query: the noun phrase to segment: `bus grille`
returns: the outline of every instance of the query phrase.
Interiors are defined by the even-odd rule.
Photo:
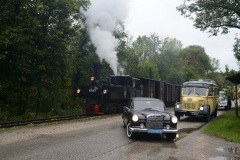
[[[194,111],[198,108],[196,108],[196,104],[194,103],[183,103],[183,109],[185,110]]]

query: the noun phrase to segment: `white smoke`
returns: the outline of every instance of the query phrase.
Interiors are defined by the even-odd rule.
[[[118,62],[116,49],[118,45],[118,40],[113,36],[113,32],[116,26],[119,21],[124,22],[128,15],[129,6],[130,0],[91,0],[91,5],[87,11],[82,11],[84,10],[80,9],[81,13],[83,13],[86,18],[86,22],[92,43],[94,44],[97,49],[96,51],[101,61],[104,59],[110,64],[110,66],[114,72],[114,74],[117,74],[117,66]]]

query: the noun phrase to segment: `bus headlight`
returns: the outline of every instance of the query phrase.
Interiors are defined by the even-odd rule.
[[[104,89],[103,92],[103,94],[106,94],[107,93],[107,89]]]

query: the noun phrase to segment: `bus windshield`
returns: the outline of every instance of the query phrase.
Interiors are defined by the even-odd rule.
[[[183,89],[183,95],[195,95],[202,96],[206,96],[207,89],[206,88],[192,87],[186,87],[184,88]]]

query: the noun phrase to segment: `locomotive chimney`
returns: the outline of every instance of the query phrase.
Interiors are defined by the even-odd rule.
[[[98,63],[94,63],[94,76],[96,80],[100,80],[100,76],[101,70],[102,65]]]

